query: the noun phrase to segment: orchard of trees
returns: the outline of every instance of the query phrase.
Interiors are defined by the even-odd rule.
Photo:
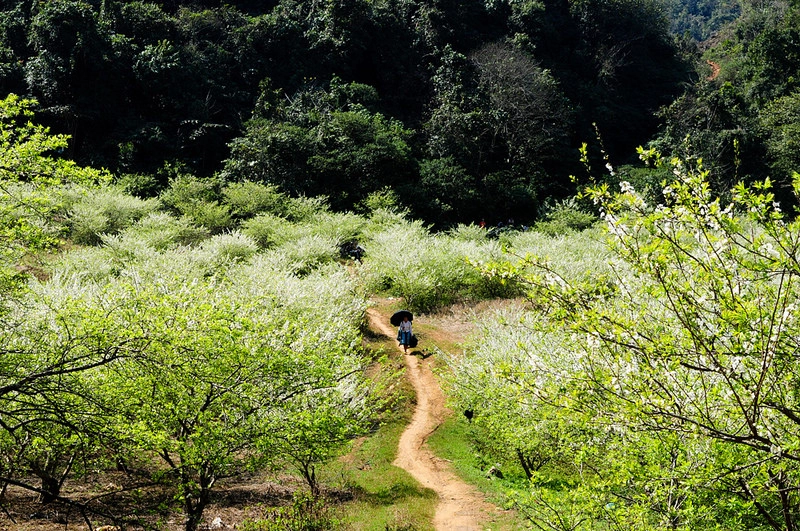
[[[507,501],[528,527],[551,530],[666,529],[796,530],[800,524],[798,365],[798,249],[800,8],[789,2],[660,3],[653,0],[437,1],[396,0],[231,2],[22,1],[5,2],[0,13],[0,385],[0,510],[11,488],[34,492],[43,506],[65,506],[90,527],[103,523],[156,529],[178,513],[185,531],[197,530],[223,481],[267,469],[295,475],[318,500],[327,487],[319,472],[357,436],[372,436],[393,416],[399,400],[390,363],[365,347],[365,316],[371,294],[398,297],[414,312],[436,312],[454,303],[497,299],[505,309],[485,314],[462,355],[437,352],[448,364],[441,373],[455,408],[472,411],[466,434],[478,461],[502,468]],[[67,486],[113,471],[123,483],[91,496],[66,495]],[[532,230],[488,231],[473,224],[510,218]],[[340,249],[355,242],[364,247],[363,261],[347,261]]]

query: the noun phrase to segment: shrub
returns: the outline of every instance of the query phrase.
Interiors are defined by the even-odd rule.
[[[116,183],[119,188],[125,192],[132,195],[143,198],[153,197],[157,195],[160,187],[159,183],[155,176],[148,174],[123,174],[116,179]]]
[[[455,241],[445,236],[431,236],[418,222],[394,225],[376,235],[366,245],[372,289],[387,289],[391,294],[405,298],[407,307],[413,311],[428,311],[449,303],[466,294],[464,289],[478,277],[478,272],[467,264],[465,248],[454,245]]]
[[[258,250],[258,245],[253,239],[237,231],[230,233],[217,235],[205,241],[201,244],[197,254],[201,261],[209,266],[209,273],[215,272],[221,267],[228,264],[247,260],[253,256]]]
[[[239,183],[233,183],[223,189],[223,203],[229,207],[232,215],[238,218],[249,218],[261,213],[267,213],[278,214],[283,213],[289,198],[278,190],[278,186],[246,181]]]
[[[546,209],[544,220],[537,222],[534,226],[534,230],[553,236],[563,234],[572,231],[580,231],[588,228],[598,221],[597,216],[582,209],[574,198],[570,198],[558,202]]]
[[[100,247],[89,247],[76,249],[59,255],[52,265],[57,275],[71,276],[86,280],[101,281],[118,274],[120,270],[120,264],[115,262],[113,256],[108,249]]]
[[[182,207],[182,213],[194,223],[206,228],[213,233],[217,234],[233,226],[233,221],[229,209],[226,205],[221,205],[216,202],[197,201],[190,204],[184,204]]]
[[[189,175],[180,175],[170,180],[170,186],[160,196],[161,201],[176,212],[185,215],[194,223],[207,228],[213,233],[219,233],[232,227],[232,218],[229,207],[219,203],[221,182],[217,179],[202,179]]]
[[[577,279],[585,277],[588,272],[600,273],[609,272],[610,265],[613,255],[606,243],[606,236],[602,229],[598,228],[577,233],[573,232],[558,236],[549,236],[543,233],[532,231],[521,233],[514,233],[509,236],[509,245],[513,250],[514,254],[522,256],[528,253],[545,258],[559,269],[559,273],[567,279]]]
[[[380,190],[368,194],[366,198],[362,200],[359,204],[360,211],[371,214],[379,210],[396,211],[400,210],[400,200],[399,195],[389,187],[385,187]]]
[[[459,224],[454,228],[447,232],[454,239],[462,241],[481,242],[486,240],[488,235],[486,229],[474,224],[464,225],[466,224]]]
[[[207,229],[193,225],[187,217],[177,218],[163,211],[156,213],[151,213],[126,230],[124,234],[130,234],[145,241],[150,247],[156,250],[163,250],[176,245],[188,245],[197,243],[205,239],[210,235]]]
[[[344,242],[359,239],[366,224],[365,220],[359,216],[349,213],[335,213],[323,211],[309,217],[304,221],[297,224],[268,213],[260,214],[242,223],[242,232],[250,236],[263,248],[268,248],[291,243],[303,238],[318,236],[330,242],[337,247]]]
[[[298,275],[305,275],[318,268],[323,264],[334,261],[338,258],[339,254],[338,244],[333,238],[316,234],[301,236],[282,245],[277,249],[275,257],[279,259],[289,270]]]
[[[220,185],[219,181],[212,179],[202,179],[189,175],[184,174],[170,179],[169,186],[160,196],[161,201],[166,205],[176,210],[177,212],[184,213],[187,206],[197,202],[217,202],[220,198]]]
[[[282,240],[281,233],[289,227],[290,223],[284,219],[269,213],[262,213],[242,223],[241,231],[252,238],[257,242],[260,247],[265,249],[271,247]]]
[[[357,283],[357,279],[336,262],[329,262],[302,277],[295,275],[286,262],[275,258],[282,254],[278,252],[269,252],[256,254],[251,261],[237,265],[228,273],[235,291],[231,295],[242,300],[252,297],[252,293],[269,293],[285,309],[290,309],[294,315],[298,312],[309,316],[310,322],[316,322],[314,329],[318,331],[328,328],[328,334],[340,334],[347,330],[356,341],[367,303],[367,292]],[[335,321],[330,320],[335,316]]]
[[[360,238],[367,223],[363,217],[350,213],[341,213],[321,212],[312,218],[309,222],[309,228],[313,228],[318,234],[332,238],[337,244]]]
[[[364,232],[369,238],[391,227],[397,225],[404,225],[409,222],[406,218],[407,212],[380,208],[372,212],[368,220],[368,224],[364,227]]]
[[[327,198],[323,196],[309,197],[302,196],[294,198],[287,198],[282,215],[290,221],[299,222],[305,221],[310,219],[321,212],[325,212],[329,210],[328,202]]]
[[[264,514],[258,520],[245,520],[239,528],[243,531],[325,531],[337,528],[341,523],[334,517],[324,498],[314,497],[310,494],[295,492],[290,506],[264,509]]]
[[[159,206],[158,200],[154,199],[143,200],[132,196],[118,189],[110,187],[95,189],[83,189],[75,190],[67,194],[67,199],[72,201],[68,213],[71,238],[77,243],[86,244],[96,244],[100,242],[102,234],[114,234],[129,226],[137,220],[157,210]]]

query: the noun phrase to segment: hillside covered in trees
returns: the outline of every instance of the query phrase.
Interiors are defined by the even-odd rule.
[[[730,185],[733,165],[741,178],[767,172],[782,181],[796,158],[783,140],[791,121],[798,62],[796,8],[789,2],[662,2],[658,0],[432,1],[398,0],[227,2],[20,1],[6,2],[0,15],[0,91],[37,98],[40,122],[72,137],[64,155],[82,164],[109,169],[136,194],[152,197],[179,172],[230,182],[246,180],[274,184],[293,195],[327,195],[336,209],[355,209],[369,193],[388,187],[398,193],[417,216],[444,227],[458,221],[516,218],[532,222],[551,202],[576,192],[569,176],[583,174],[576,150],[586,141],[592,162],[608,158],[617,166],[635,161],[634,147],[653,141],[663,152],[681,151],[706,158],[721,185]],[[707,60],[723,69],[712,81]]]
[[[609,529],[795,531],[800,525],[800,371],[800,225],[794,208],[800,196],[800,7],[787,1],[682,3],[647,0],[482,1],[334,0],[212,3],[30,0],[3,3],[0,13],[0,442],[0,524],[99,527],[195,531],[213,525],[211,508],[257,511],[234,518],[247,531],[298,529],[429,529],[436,498],[393,464],[398,438],[415,409],[402,352],[367,328],[368,311],[412,310],[424,347],[420,360],[435,366],[452,404],[470,415],[441,422],[429,440],[444,439],[436,454],[491,494],[521,528],[605,531]],[[434,342],[430,321],[459,312],[470,321],[471,336]],[[262,489],[254,499],[236,489],[249,482]],[[480,228],[514,217],[516,227]]]
[[[416,214],[434,223],[510,217],[533,219],[546,198],[575,193],[568,176],[579,171],[577,147],[589,141],[600,159],[599,135],[606,153],[618,161],[630,159],[634,148],[655,134],[659,123],[654,113],[678,97],[692,78],[691,57],[674,44],[664,9],[656,1],[613,0],[518,2],[384,0],[236,2],[49,1],[5,2],[0,21],[0,91],[37,98],[41,122],[72,137],[65,154],[80,163],[108,169],[122,178],[136,194],[153,195],[178,171],[230,181],[249,180],[280,185],[288,194],[328,195],[334,208],[355,208],[369,193],[388,186],[401,195]]]

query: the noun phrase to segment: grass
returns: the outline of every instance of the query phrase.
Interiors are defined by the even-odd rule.
[[[392,465],[397,449],[398,440],[406,425],[406,418],[385,425],[372,436],[364,440],[345,459],[331,465],[327,472],[339,474],[348,491],[353,492],[354,498],[341,507],[343,513],[342,520],[349,530],[360,531],[412,530],[417,531],[432,530],[432,522],[438,498],[432,490],[424,488],[404,470]]]
[[[352,499],[341,504],[339,508],[343,525],[352,531],[432,531],[432,522],[438,500],[434,491],[424,488],[406,471],[392,464],[396,456],[400,437],[412,417],[415,402],[413,386],[403,377],[400,383],[394,390],[398,397],[394,402],[383,424],[370,436],[356,441],[351,451],[340,459],[327,465],[322,472],[323,481],[328,485],[337,486],[352,495]],[[379,373],[390,374],[401,369],[404,364],[401,353],[397,350],[394,340],[381,335],[365,333],[366,348],[375,354],[375,358],[379,360],[370,372],[375,377],[380,377]],[[381,312],[385,313],[387,307],[380,307]]]
[[[463,416],[454,414],[445,421],[427,441],[430,448],[437,456],[449,461],[455,474],[466,482],[474,486],[484,494],[488,502],[502,508],[506,502],[505,494],[508,488],[503,480],[487,477],[485,472],[491,465],[483,462],[482,458],[474,449],[470,441],[469,425]],[[507,530],[528,529],[514,511],[504,511],[496,513],[491,521],[487,523],[489,530]]]

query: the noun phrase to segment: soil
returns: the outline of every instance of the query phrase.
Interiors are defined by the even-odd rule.
[[[719,76],[721,69],[720,65],[718,63],[708,60],[705,62],[710,66],[712,71],[710,75],[705,78],[709,81],[713,81]]]
[[[482,530],[489,514],[498,510],[486,501],[481,493],[455,476],[447,461],[437,458],[427,447],[426,440],[444,421],[452,412],[446,407],[444,395],[427,361],[419,352],[412,349],[404,356],[408,377],[416,390],[417,404],[411,422],[401,436],[397,456],[393,464],[406,470],[425,487],[432,489],[439,498],[434,520],[436,530],[461,531]],[[380,314],[374,307],[368,311],[371,327],[393,339],[397,331],[389,324],[387,316]]]

